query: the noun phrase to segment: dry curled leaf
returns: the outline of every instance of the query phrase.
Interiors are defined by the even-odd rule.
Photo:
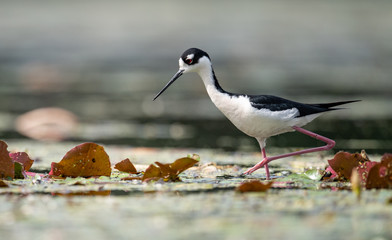
[[[245,182],[241,183],[236,189],[236,191],[238,191],[242,193],[247,192],[266,192],[272,186],[273,182],[262,183],[261,181],[257,180],[251,180],[253,181]]]
[[[29,171],[29,170],[34,162],[35,161],[31,159],[26,152],[16,152],[14,153],[10,153],[9,155],[12,159],[14,162],[18,162],[22,164],[23,165],[24,171]]]
[[[337,152],[339,153],[335,154],[334,158],[330,160],[328,160],[328,162],[330,166],[337,174],[339,179],[343,179],[348,180],[351,178],[352,170],[356,167],[361,163],[368,161],[367,159],[363,158],[361,154],[357,153],[351,154],[352,153],[342,152]]]
[[[159,162],[155,162],[156,166],[152,164],[147,168],[141,180],[145,181],[162,179],[165,181],[180,181],[178,175],[187,169],[191,167],[199,161],[194,158],[186,157],[175,160],[173,163],[165,164]]]
[[[173,173],[177,174],[177,175],[189,168],[193,166],[197,163],[199,162],[200,157],[197,155],[193,155],[193,157],[192,158],[188,157],[182,158],[176,160],[168,166],[175,172]]]
[[[134,174],[138,173],[136,169],[130,160],[128,158],[121,161],[116,164],[115,164],[114,168],[120,171]]]
[[[9,155],[9,151],[7,150],[8,146],[5,142],[0,140],[0,179],[13,179],[14,177],[14,162]]]
[[[378,188],[376,189],[385,188],[392,188],[392,154],[387,153],[383,155],[381,162],[370,161],[366,153],[363,149],[360,154],[357,153],[353,154],[345,152],[340,152],[335,155],[334,158],[328,161],[330,165],[327,167],[326,172],[322,180],[350,180],[354,184],[359,183],[361,187],[366,187],[367,189]],[[358,179],[353,179],[352,173],[356,172],[357,176],[353,176]],[[356,188],[358,186],[352,186]]]
[[[84,143],[75,147],[68,152],[59,163],[52,163],[52,168],[49,174],[54,176],[73,177],[82,177],[105,176],[110,176],[111,172],[111,166],[109,158],[103,147],[95,143]]]
[[[375,188],[379,189],[380,188],[392,188],[392,154],[384,154],[382,158],[380,163],[378,163],[370,169],[368,177],[366,184],[366,188],[368,189]]]
[[[162,174],[160,168],[154,165],[155,164],[150,164],[148,168],[146,169],[144,174],[141,178],[142,181],[148,181],[152,179],[157,179],[162,178]]]

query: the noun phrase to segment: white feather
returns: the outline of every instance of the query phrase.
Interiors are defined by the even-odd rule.
[[[204,83],[208,93],[212,101],[221,112],[240,130],[248,135],[256,138],[263,142],[266,138],[286,132],[294,131],[291,127],[296,126],[300,127],[308,123],[320,115],[320,113],[299,117],[298,118],[299,112],[297,108],[293,108],[281,111],[272,111],[268,109],[257,109],[252,106],[248,97],[246,96],[230,96],[229,94],[220,92],[215,87],[211,69],[211,64],[208,58],[204,57],[199,60],[199,67],[196,69],[192,69],[192,71],[197,71]]]

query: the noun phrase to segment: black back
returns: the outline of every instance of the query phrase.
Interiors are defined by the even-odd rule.
[[[268,95],[248,95],[252,106],[258,109],[268,109],[272,111],[281,111],[290,109],[294,108],[298,109],[299,113],[298,117],[334,110],[337,110],[341,108],[331,108],[336,106],[358,101],[360,100],[347,101],[335,102],[331,103],[315,104],[309,104],[301,103],[274,96]]]

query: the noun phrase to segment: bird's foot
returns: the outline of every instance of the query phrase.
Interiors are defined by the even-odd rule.
[[[249,169],[242,174],[245,175],[249,175],[253,173],[253,172],[257,170],[258,169],[254,169],[254,167],[253,167]]]
[[[244,172],[245,175],[249,175],[256,171],[257,170],[263,167],[264,166],[266,166],[267,179],[269,179],[269,174],[268,167],[267,162],[268,164],[268,158],[264,158],[264,159],[251,168]]]

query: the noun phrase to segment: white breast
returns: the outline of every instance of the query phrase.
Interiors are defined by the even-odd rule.
[[[214,84],[214,79],[212,73],[212,69],[210,61],[205,58],[201,58],[198,63],[202,66],[197,71],[204,83],[207,91],[211,99],[216,106],[237,128],[250,136],[260,139],[264,139],[279,134],[290,131],[294,131],[291,127],[296,126],[301,127],[320,115],[321,114],[315,114],[302,117],[298,117],[299,113],[298,109],[294,108],[281,111],[272,111],[268,109],[257,109],[252,107],[248,97],[246,96],[230,96],[229,94],[218,91]]]
[[[251,106],[249,98],[245,96],[231,96],[228,94],[219,92],[212,86],[207,86],[207,92],[216,106],[238,129],[251,136],[258,138],[265,138],[289,131],[293,131],[292,127],[297,126],[301,127],[318,116],[319,114],[308,115],[308,116],[296,118],[299,114],[298,109],[294,108],[281,111],[272,111],[268,109],[257,109]]]

